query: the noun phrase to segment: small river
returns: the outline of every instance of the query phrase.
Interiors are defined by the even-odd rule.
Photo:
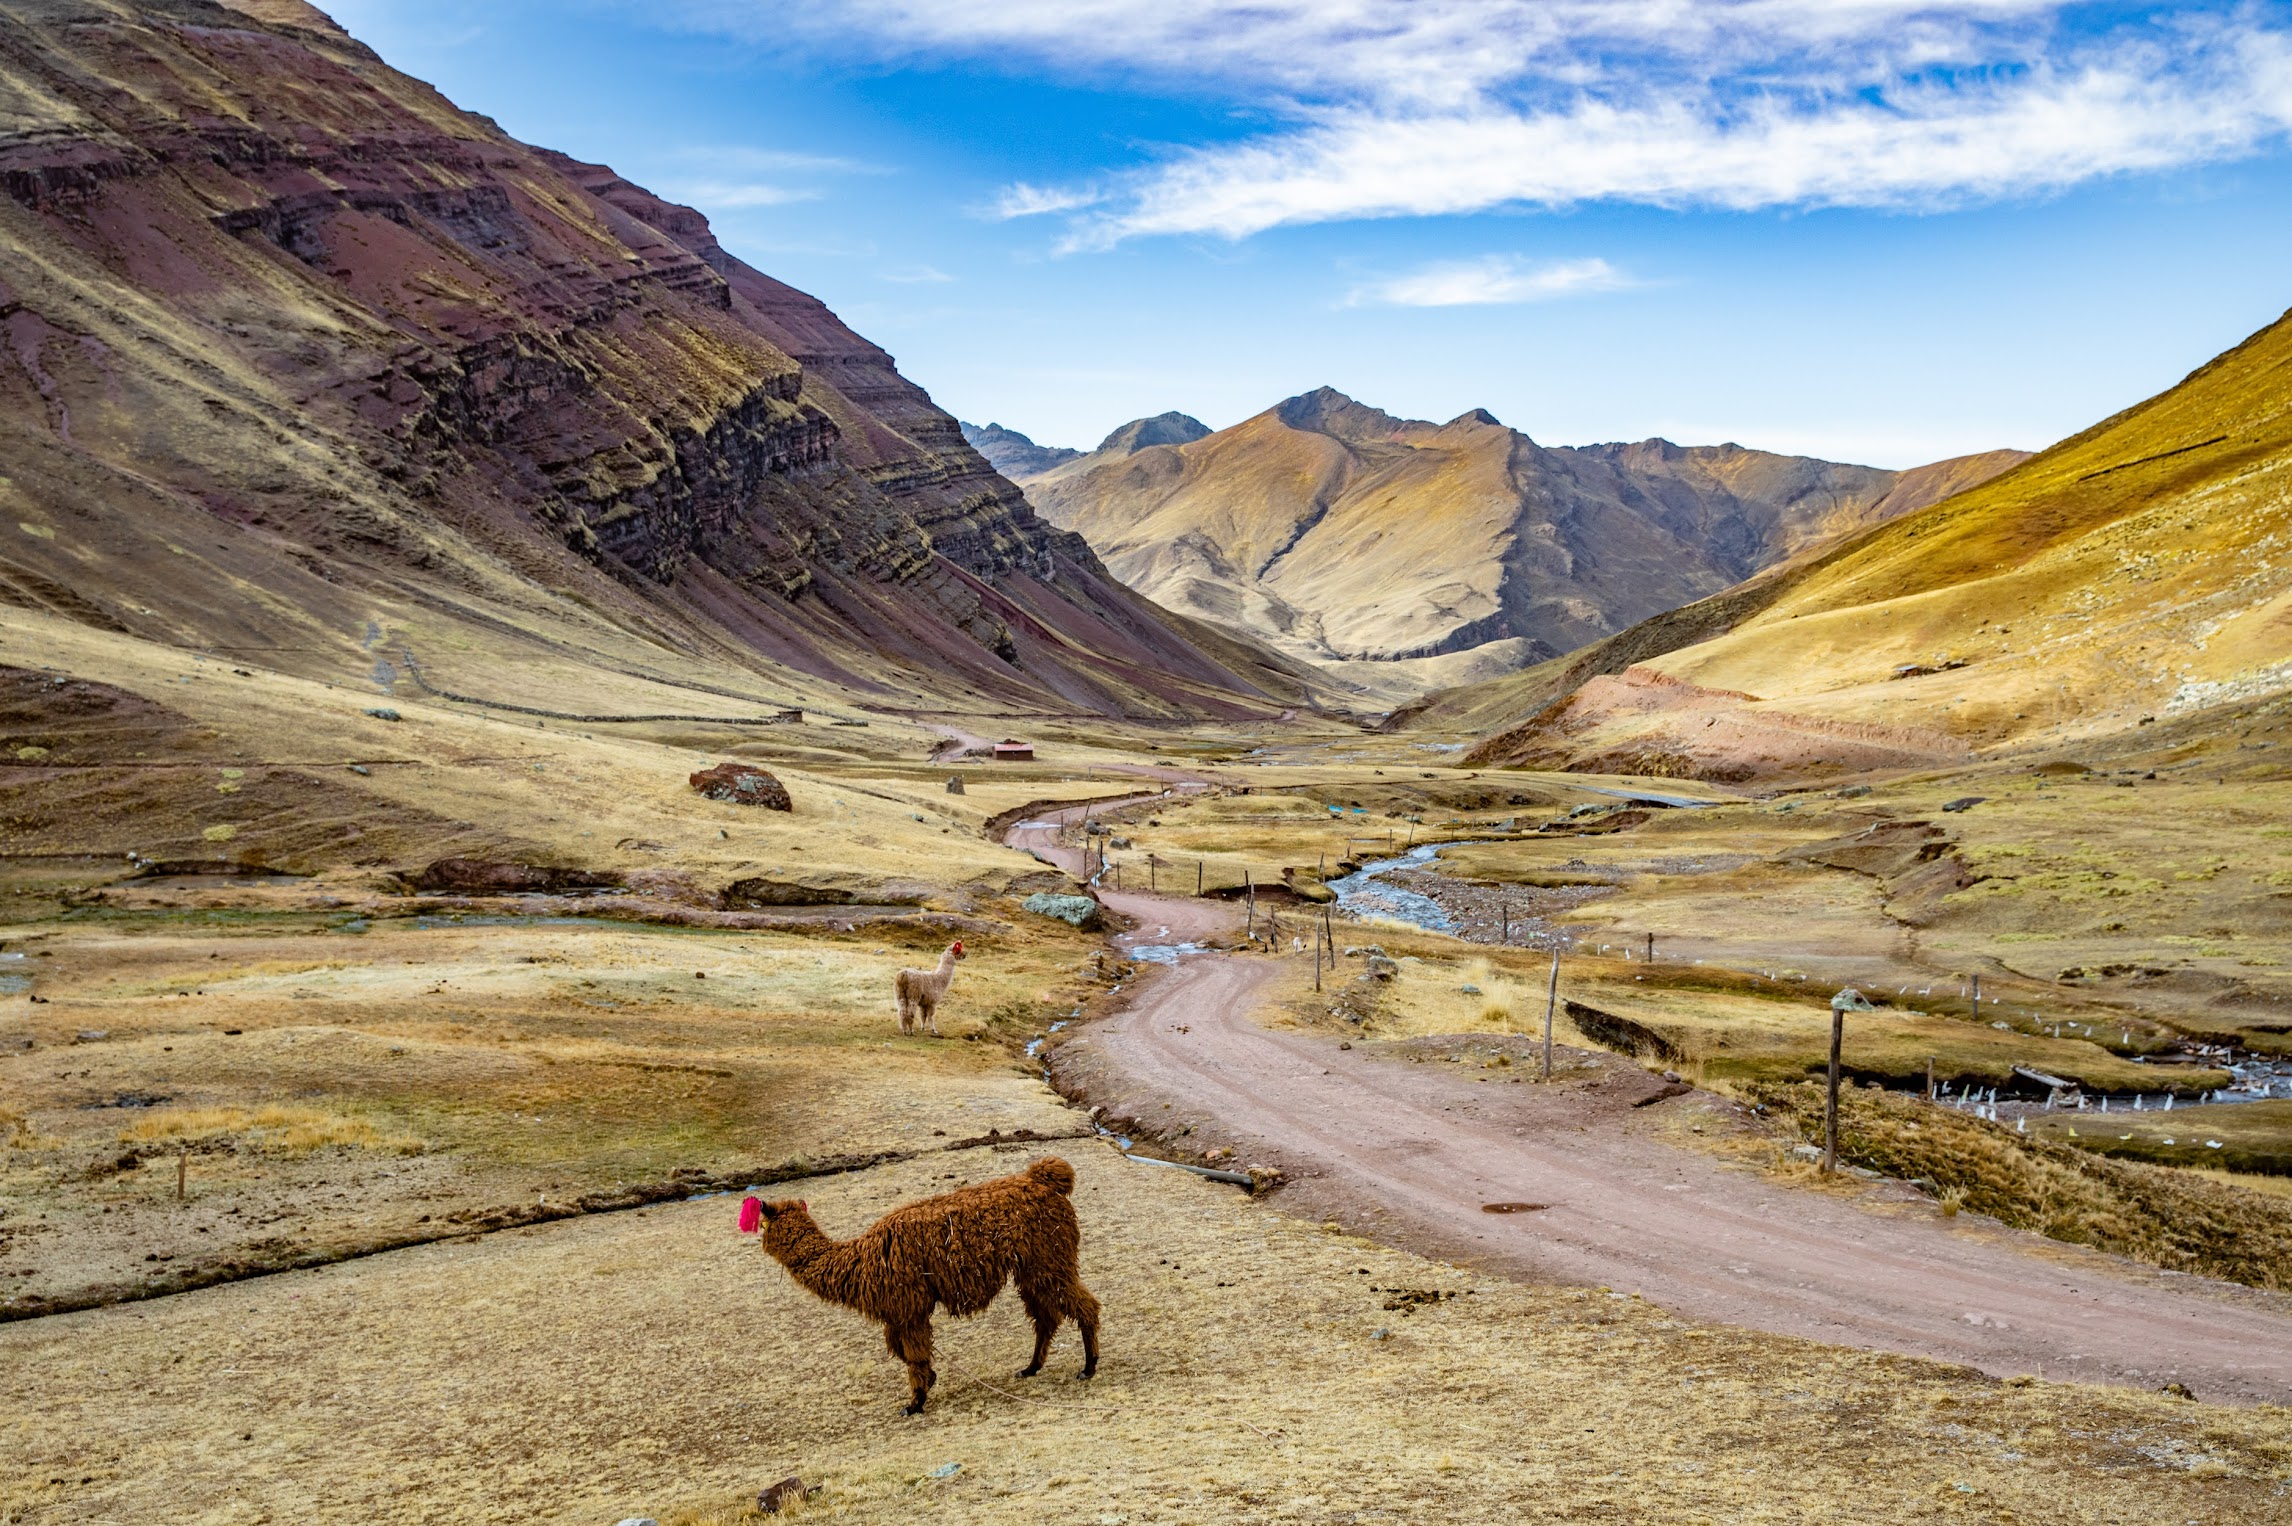
[[[1462,844],[1434,843],[1416,847],[1399,856],[1367,862],[1355,873],[1325,882],[1343,910],[1356,917],[1382,917],[1405,922],[1433,931],[1455,932],[1456,922],[1436,900],[1423,894],[1383,882],[1381,877],[1397,870],[1428,869],[1439,849]]]

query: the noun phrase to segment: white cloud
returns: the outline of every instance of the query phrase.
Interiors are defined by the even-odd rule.
[[[2228,159],[2262,150],[2292,132],[2292,39],[2273,0],[2200,0],[2147,10],[2061,0],[827,0],[804,13],[814,43],[931,58],[964,55],[1081,80],[1112,79],[1229,96],[1280,122],[1255,138],[1167,148],[1086,188],[1020,183],[1003,191],[992,216],[1069,215],[1068,250],[1156,234],[1248,235],[1283,224],[1615,200],[1674,207],[1873,206],[1920,208],[2053,190],[2097,177]],[[688,22],[761,35],[791,13],[757,0],[677,0]]]
[[[1004,188],[985,215],[997,220],[1008,220],[1081,209],[1096,205],[1101,199],[1097,193],[1079,189],[1044,188],[1021,182]]]
[[[1434,307],[1528,303],[1623,288],[1634,284],[1602,258],[1590,258],[1533,264],[1515,256],[1494,255],[1475,260],[1437,263],[1403,275],[1358,288],[1348,297],[1348,305],[1386,305]]]
[[[881,279],[898,284],[935,284],[953,282],[955,277],[929,265],[917,265],[880,272]]]

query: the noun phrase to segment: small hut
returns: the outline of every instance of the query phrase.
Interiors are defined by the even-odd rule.
[[[992,755],[995,761],[1031,761],[1035,757],[1031,744],[1018,739],[1007,738],[993,744]]]

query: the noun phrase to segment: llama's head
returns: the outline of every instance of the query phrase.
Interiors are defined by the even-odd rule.
[[[785,1250],[799,1243],[808,1236],[817,1236],[819,1232],[808,1211],[808,1202],[804,1200],[765,1201],[751,1198],[743,1201],[741,1220],[743,1232],[750,1232],[752,1217],[749,1205],[754,1204],[754,1220],[760,1221],[763,1247],[777,1258],[785,1260]]]

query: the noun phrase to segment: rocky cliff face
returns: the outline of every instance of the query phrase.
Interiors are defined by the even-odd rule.
[[[1905,474],[1726,447],[1680,447],[1665,441],[1548,449],[1477,409],[1443,425],[1397,418],[1324,388],[1213,435],[1179,414],[1126,426],[1090,455],[1022,481],[1031,500],[1050,520],[1081,532],[1125,581],[1169,606],[1232,626],[1320,664],[1391,663],[1480,652],[1519,668],[1605,636],[1649,615],[1702,598],[1823,541],[1911,509],[2021,458],[2013,451]]]
[[[1162,712],[1263,707],[1270,674],[1228,644],[1212,659],[1177,622],[1113,582],[1081,539],[1043,523],[889,358],[817,302],[729,256],[700,217],[597,167],[522,144],[390,67],[299,0],[0,0],[0,453],[11,533],[0,552],[0,599],[181,645],[278,653],[274,665],[334,673],[402,644],[465,692],[512,677],[450,671],[457,646],[663,672],[700,668],[744,691]]]

